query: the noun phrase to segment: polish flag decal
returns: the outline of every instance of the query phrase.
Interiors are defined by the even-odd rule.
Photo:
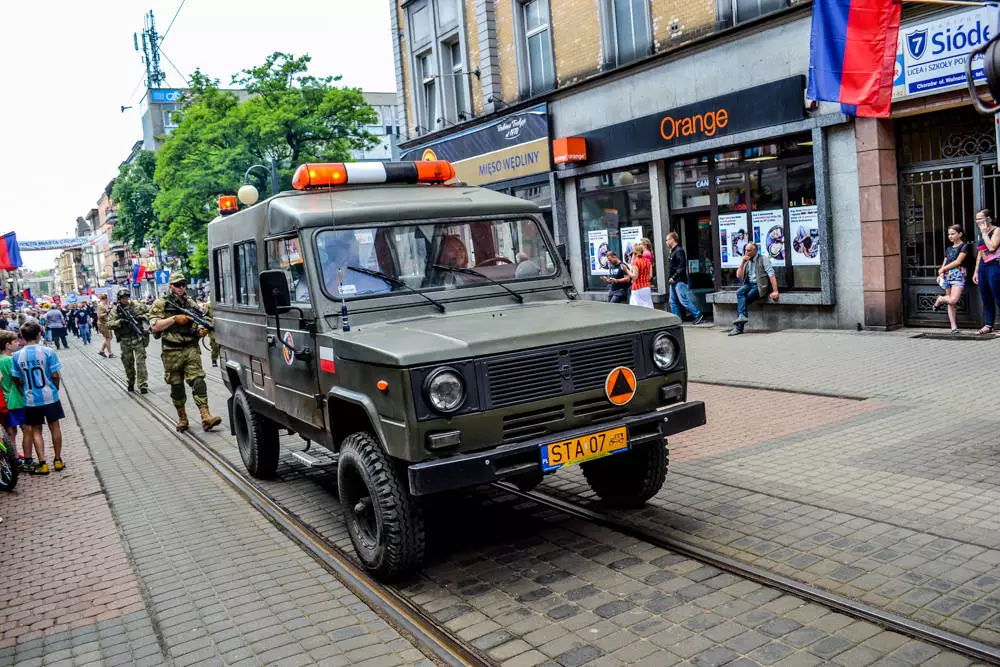
[[[320,346],[319,350],[320,368],[323,371],[330,373],[335,373],[334,353],[332,348]]]

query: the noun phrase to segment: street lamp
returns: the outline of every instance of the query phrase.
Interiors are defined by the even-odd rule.
[[[259,195],[257,190],[249,181],[249,174],[253,169],[258,168],[268,170],[268,166],[257,164],[259,165],[253,165],[246,170],[244,180],[244,185],[239,188],[237,195],[239,201],[245,205],[252,205],[257,202]],[[272,196],[278,193],[277,160],[272,156],[270,160],[270,168],[268,174]]]

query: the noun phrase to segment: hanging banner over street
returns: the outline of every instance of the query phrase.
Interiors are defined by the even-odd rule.
[[[19,241],[20,251],[43,251],[76,248],[85,246],[102,245],[108,242],[108,237],[106,233],[94,236],[86,237],[77,237],[53,240],[25,241]]]

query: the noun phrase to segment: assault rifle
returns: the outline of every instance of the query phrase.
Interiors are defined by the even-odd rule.
[[[148,322],[144,319],[138,319],[127,309],[123,307],[121,303],[117,303],[116,306],[118,317],[138,336],[144,336],[148,335]]]
[[[168,301],[165,305],[164,312],[169,315],[184,315],[190,318],[198,327],[202,327],[209,331],[214,331],[214,326],[211,321],[198,312],[182,307],[175,303]]]

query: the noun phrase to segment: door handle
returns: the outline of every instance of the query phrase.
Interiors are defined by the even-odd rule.
[[[272,347],[276,345],[276,338],[274,334],[267,334],[266,337],[266,341],[269,347]]]

